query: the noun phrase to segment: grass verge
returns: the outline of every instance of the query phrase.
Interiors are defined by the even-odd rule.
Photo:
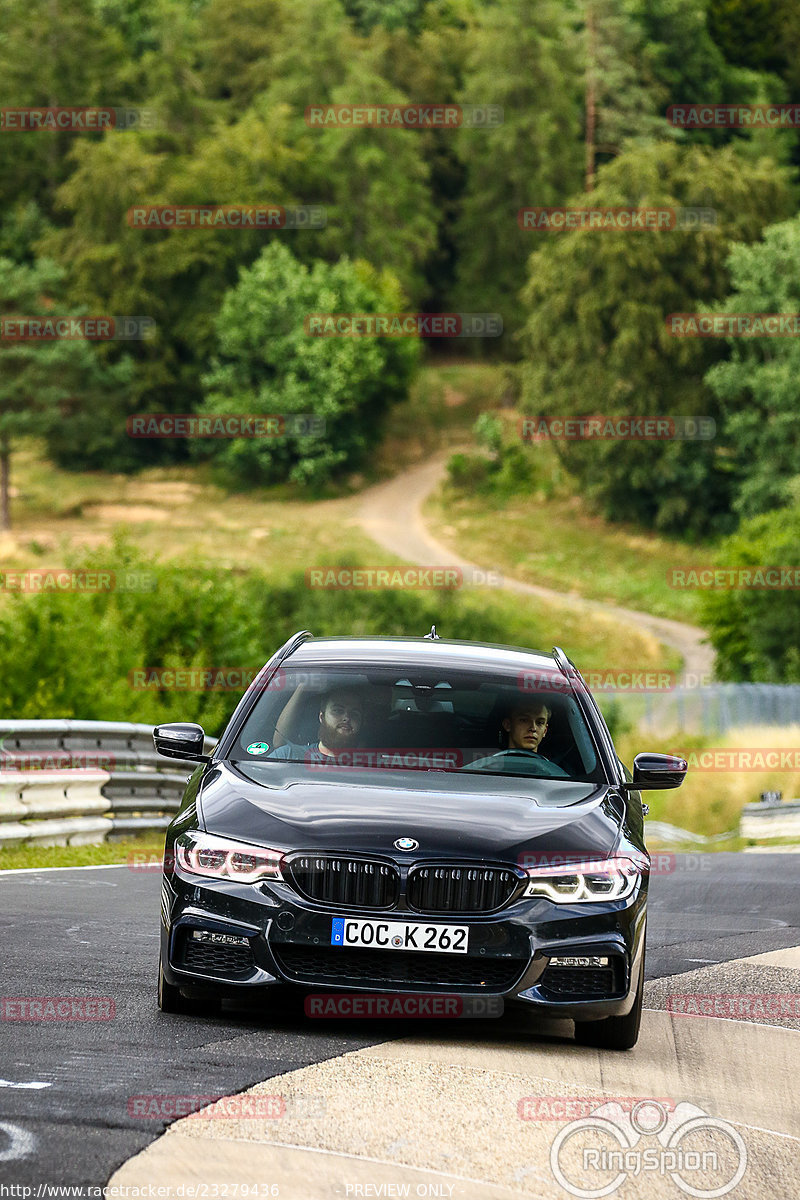
[[[153,833],[121,840],[91,845],[46,846],[28,845],[0,848],[0,871],[31,868],[57,868],[125,864],[135,856],[141,861],[140,856],[144,855],[159,860],[163,857],[164,833]]]
[[[745,804],[758,801],[762,791],[780,790],[786,800],[800,795],[800,771],[716,770],[694,766],[690,767],[683,785],[675,790],[647,792],[644,797],[650,808],[649,820],[663,821],[696,834],[710,836],[734,831],[737,845],[722,845],[714,848],[742,848],[754,841],[738,839],[740,815]],[[622,761],[631,766],[636,753],[644,750],[681,754],[710,749],[753,751],[759,749],[795,749],[800,742],[800,725],[782,728],[766,727],[745,727],[715,738],[679,734],[660,736],[634,731],[617,734],[615,741]]]

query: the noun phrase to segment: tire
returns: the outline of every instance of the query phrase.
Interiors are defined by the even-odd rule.
[[[191,1014],[197,1016],[207,1016],[211,1017],[219,1015],[221,1008],[221,999],[213,994],[196,999],[189,999],[185,997],[179,988],[168,983],[164,976],[162,960],[159,954],[158,987],[158,1006],[161,1012],[172,1014]]]
[[[644,976],[644,958],[643,958],[639,982],[633,1007],[626,1016],[614,1016],[595,1021],[575,1022],[575,1041],[581,1045],[603,1049],[624,1051],[633,1048],[638,1040],[640,1030],[643,1000]]]

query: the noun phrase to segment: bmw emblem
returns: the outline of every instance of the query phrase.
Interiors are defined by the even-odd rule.
[[[407,837],[403,837],[398,839],[393,843],[395,848],[402,851],[411,851],[415,850],[419,847],[419,843],[414,839]]]

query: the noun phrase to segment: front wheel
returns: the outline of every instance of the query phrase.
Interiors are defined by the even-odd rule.
[[[575,1022],[575,1040],[581,1045],[610,1050],[628,1050],[635,1046],[639,1036],[643,1003],[644,973],[644,956],[634,1004],[629,1013],[623,1016],[614,1016],[595,1021]]]
[[[164,975],[162,958],[159,953],[158,984],[158,1006],[161,1012],[172,1014],[192,1014],[198,1016],[218,1016],[221,1010],[221,1002],[218,996],[211,995],[204,996],[200,999],[189,999],[185,997],[179,988],[167,982]]]
[[[187,1003],[181,994],[180,989],[168,983],[164,977],[163,964],[161,954],[159,954],[158,979],[158,1006],[160,1011],[167,1013],[185,1013],[187,1009]]]

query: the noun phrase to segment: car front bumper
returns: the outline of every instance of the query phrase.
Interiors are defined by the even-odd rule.
[[[519,1003],[546,1016],[588,1020],[626,1014],[633,1005],[644,963],[647,879],[644,875],[631,898],[563,906],[542,898],[518,900],[497,913],[475,916],[433,915],[397,909],[387,913],[329,908],[305,899],[283,881],[247,885],[197,878],[176,866],[164,878],[162,889],[162,963],[166,982],[187,990],[212,991],[230,998],[288,984],[307,992],[397,995],[496,996]],[[432,925],[468,925],[469,954],[332,947],[332,918],[339,916],[412,921]],[[607,958],[609,967],[551,966],[553,957]]]

